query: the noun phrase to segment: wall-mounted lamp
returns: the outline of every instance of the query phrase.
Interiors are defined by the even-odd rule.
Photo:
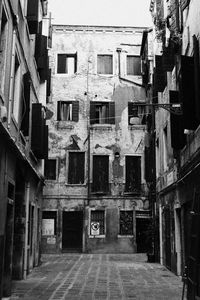
[[[115,152],[115,154],[114,154],[116,159],[119,159],[120,157],[120,153],[119,152]]]

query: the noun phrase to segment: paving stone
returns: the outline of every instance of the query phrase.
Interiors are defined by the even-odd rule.
[[[150,264],[146,262],[146,256],[141,254],[72,254],[68,253],[57,255],[43,255],[41,265],[33,270],[26,280],[18,281],[13,282],[12,294],[10,300],[38,300],[95,300],[126,300],[130,299],[145,300],[166,300],[164,299],[176,300],[181,299],[182,289],[182,284],[181,279],[159,264]]]

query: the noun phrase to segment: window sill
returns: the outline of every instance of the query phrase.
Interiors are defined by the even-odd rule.
[[[128,128],[130,130],[144,130],[144,129],[146,125],[138,124],[140,125],[134,124],[130,125],[129,123]]]
[[[118,235],[118,238],[133,238],[135,236],[133,235]]]
[[[105,234],[103,235],[89,235],[90,240],[91,239],[98,238],[105,238]]]
[[[114,125],[115,127],[115,124],[114,124],[91,124],[90,127],[91,130],[104,130],[111,131]]]
[[[69,183],[65,183],[65,186],[72,187],[77,187],[75,186],[81,187],[85,187],[86,185],[86,183],[79,184],[77,183],[78,184],[74,183],[76,184]]]

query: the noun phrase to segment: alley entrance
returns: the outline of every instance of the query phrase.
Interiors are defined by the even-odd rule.
[[[62,248],[63,252],[68,251],[76,251],[81,252],[82,250],[82,239],[83,219],[83,212],[81,211],[71,211],[69,212],[63,211],[63,220],[62,225],[63,223],[62,230]]]

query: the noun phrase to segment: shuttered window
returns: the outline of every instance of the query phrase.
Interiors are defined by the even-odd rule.
[[[107,193],[109,190],[109,156],[105,155],[94,155],[93,158],[93,178],[92,191],[94,192],[103,193]]]
[[[97,73],[100,74],[113,74],[113,59],[112,55],[98,55],[97,58]]]
[[[24,100],[22,106],[22,117],[21,130],[24,136],[28,136],[29,134],[29,124],[30,106],[30,77],[29,73],[25,73],[23,77],[23,94]]]
[[[120,211],[120,235],[133,235],[133,211]]]
[[[141,157],[135,156],[126,156],[126,175],[125,190],[126,192],[135,193],[139,193],[141,189]]]
[[[164,89],[166,85],[167,81],[166,73],[164,69],[163,61],[163,57],[158,55],[156,55],[155,58],[155,64],[154,81],[154,89],[158,92],[163,92]]]
[[[115,106],[114,102],[97,102],[91,101],[90,104],[90,124],[115,124]]]
[[[105,229],[104,222],[105,222],[104,218],[104,214],[105,214],[104,210],[92,210],[91,213],[91,224],[93,223],[97,223],[97,225],[99,229],[99,234],[101,235],[105,234],[105,230],[104,227]],[[91,229],[92,231],[92,227],[91,225]]]
[[[60,74],[74,74],[77,70],[77,54],[58,54],[57,59],[57,73]]]
[[[183,124],[183,116],[181,115],[170,114],[170,118],[171,136],[171,145],[173,149],[182,149],[185,144],[186,140],[185,139]],[[179,92],[177,91],[169,91],[169,94],[170,104],[179,103]]]
[[[83,152],[69,152],[68,171],[68,183],[71,184],[82,184],[84,183],[85,157],[85,153]]]
[[[60,121],[73,121],[78,122],[79,118],[79,102],[77,101],[58,101],[57,106],[57,120]]]
[[[127,59],[127,75],[135,75],[140,76],[141,74],[141,58],[138,56],[129,56],[128,54]]]
[[[44,161],[46,162],[45,163],[44,174],[46,179],[49,180],[56,180],[56,163],[57,163],[56,159],[48,159]]]
[[[38,30],[39,22],[39,0],[28,0],[27,3],[27,18],[29,30],[30,34],[37,34]],[[15,2],[17,2],[16,0]]]
[[[195,130],[199,124],[199,122],[196,117],[195,96],[195,89],[194,68],[194,59],[193,57],[181,56],[181,72],[180,85],[181,97],[181,101],[183,104],[183,121],[184,129]]]

